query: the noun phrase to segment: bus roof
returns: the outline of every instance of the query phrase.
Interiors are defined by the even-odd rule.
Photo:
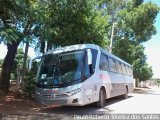
[[[53,54],[65,52],[69,51],[82,50],[86,48],[91,48],[98,49],[98,45],[90,44],[75,44],[77,45],[73,45],[62,47],[61,47],[47,51],[44,55],[49,54]]]
[[[44,55],[51,54],[56,54],[64,52],[73,51],[78,50],[82,50],[86,48],[91,48],[99,50],[105,53],[109,56],[125,64],[129,66],[131,66],[131,65],[120,58],[110,53],[106,50],[97,45],[93,44],[78,44],[74,45],[71,45],[63,47],[61,47],[47,51]]]

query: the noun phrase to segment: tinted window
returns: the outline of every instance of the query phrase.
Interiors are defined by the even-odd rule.
[[[132,69],[133,68],[129,67],[129,75],[132,75]]]
[[[121,63],[122,62],[116,61],[117,71],[118,73],[122,73],[122,68]]]
[[[122,65],[122,70],[123,72],[121,73],[126,74],[126,72],[124,64],[122,62],[121,67]]]
[[[124,71],[123,69],[124,73],[123,71],[124,74],[128,74],[128,70],[126,65],[124,64],[123,63],[123,67]]]
[[[116,72],[117,71],[116,67],[116,63],[114,59],[113,58],[109,58],[109,67],[111,71]]]
[[[130,73],[129,66],[125,66],[127,67],[127,74],[130,75]]]
[[[99,66],[100,70],[108,70],[108,56],[102,53],[100,57],[100,62]]]
[[[81,82],[81,70],[82,62],[84,54],[84,52],[82,51],[76,51],[74,52],[64,53],[54,56],[55,55],[44,56],[44,58],[42,62],[41,69],[39,73],[39,79],[37,83],[37,86],[40,87],[52,88],[55,87],[55,88],[67,86],[79,83]],[[56,60],[57,61],[52,61],[52,60]]]

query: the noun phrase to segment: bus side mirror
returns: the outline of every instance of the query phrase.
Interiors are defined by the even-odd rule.
[[[92,54],[91,49],[87,49],[87,59],[88,57],[87,61],[88,65],[91,65],[92,63]]]
[[[29,66],[28,67],[30,71],[32,69],[32,65],[33,61],[37,59],[41,59],[42,56],[38,56],[34,58],[32,58],[29,62]]]

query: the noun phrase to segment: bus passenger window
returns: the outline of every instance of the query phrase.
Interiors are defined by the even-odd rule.
[[[115,60],[113,58],[109,58],[109,67],[111,71],[116,72],[117,71],[116,64]]]
[[[118,73],[122,73],[122,69],[121,64],[119,61],[116,61],[117,71]]]
[[[123,72],[121,73],[126,74],[125,67],[123,63],[120,65],[122,66],[122,70]]]
[[[126,66],[127,74],[127,75],[131,74],[129,72],[129,68],[130,67]]]
[[[100,62],[99,66],[100,70],[104,70],[107,71],[108,69],[108,56],[107,56],[103,54],[101,54],[100,58]]]
[[[133,68],[129,67],[129,75],[130,75],[134,74],[132,73],[132,69]]]
[[[127,71],[126,66],[127,65],[123,64],[123,68],[124,74],[127,74]]]

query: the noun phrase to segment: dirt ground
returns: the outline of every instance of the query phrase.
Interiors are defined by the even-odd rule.
[[[54,109],[55,109],[59,106],[44,106],[40,105],[35,101],[34,97],[29,97],[23,94],[21,93],[23,92],[15,92],[16,90],[15,84],[10,87],[10,92],[6,95],[0,93],[0,120],[45,120],[43,119],[52,120],[53,118],[50,114],[46,114],[49,112],[45,110],[47,110],[51,108]]]
[[[56,116],[54,113],[53,115],[49,113],[50,109],[53,110],[60,106],[41,106],[37,103],[36,102],[33,98],[28,97],[21,94],[16,95],[16,93],[15,92],[11,92],[6,95],[0,95],[0,120],[51,120],[59,118],[60,119],[64,117],[60,116]]]
[[[0,113],[3,114],[13,114],[30,113],[37,112],[41,107],[33,100],[35,99],[22,95],[18,94],[20,95],[18,95],[13,92],[11,92],[6,95],[1,95],[0,98]]]
[[[5,120],[39,120],[44,120],[44,119],[48,120],[57,119],[55,116],[56,116],[56,113],[54,110],[55,109],[59,106],[50,106],[44,107],[46,106],[41,106],[33,99],[35,98],[28,97],[22,94],[16,94],[16,93],[12,91],[5,95],[0,95],[0,119]],[[143,89],[140,89],[138,88],[133,91],[136,93],[143,93]],[[57,114],[58,116],[56,117],[62,117],[58,114],[62,113],[61,112]],[[50,114],[50,110],[54,112],[51,112],[53,114]],[[55,115],[53,115],[54,113],[55,112],[55,114]]]
[[[28,114],[32,113],[30,114],[39,113],[42,109],[46,108],[44,106],[40,106],[34,99],[35,98],[28,97],[22,94],[18,94],[18,96],[13,90],[6,95],[0,95],[0,114],[24,114],[24,113]],[[134,92],[137,92],[140,93],[144,90],[140,89],[135,89]],[[52,107],[57,107],[55,106],[49,106]]]

